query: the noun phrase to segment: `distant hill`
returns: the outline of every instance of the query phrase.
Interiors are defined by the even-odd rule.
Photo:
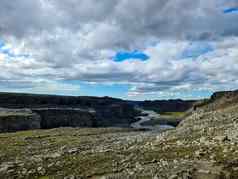
[[[144,109],[153,110],[159,113],[166,112],[184,112],[188,110],[193,107],[193,105],[198,101],[194,100],[187,100],[176,99],[172,100],[152,100],[154,101],[147,100],[142,102],[138,102],[137,105],[138,105],[144,108]]]
[[[52,95],[34,94],[14,93],[6,93],[0,92],[0,107],[18,108],[31,107],[29,108],[40,107],[61,107],[65,106],[76,107],[91,107],[98,106],[98,105],[102,106],[114,103],[120,104],[118,103],[126,103],[126,102],[120,99],[108,97],[101,97],[81,96],[66,96]]]

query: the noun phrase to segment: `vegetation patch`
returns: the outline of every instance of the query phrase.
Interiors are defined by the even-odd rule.
[[[183,118],[186,114],[186,112],[160,112],[161,117],[172,118]]]

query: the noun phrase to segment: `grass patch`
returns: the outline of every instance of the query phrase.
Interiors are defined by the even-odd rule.
[[[149,121],[147,121],[141,124],[144,126],[155,126],[164,125],[168,125],[176,127],[181,121],[181,119],[173,118],[156,118]]]
[[[160,112],[161,117],[176,118],[183,118],[186,114],[186,112]]]
[[[41,177],[37,178],[39,179],[50,179],[50,177],[48,176],[43,176]]]
[[[160,112],[158,117],[153,118],[149,121],[147,121],[141,124],[145,126],[149,125],[151,126],[164,125],[170,125],[176,127],[186,115],[186,112]]]

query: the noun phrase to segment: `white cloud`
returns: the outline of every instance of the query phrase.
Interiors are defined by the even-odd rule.
[[[154,94],[162,95],[177,94],[181,91],[206,90],[210,91],[237,88],[238,58],[238,33],[237,14],[227,15],[223,14],[223,8],[233,5],[224,0],[219,1],[215,0],[206,1],[202,0],[197,1],[183,0],[140,0],[136,1],[122,0],[104,0],[100,1],[92,0],[69,0],[59,1],[53,0],[49,1],[45,0],[34,1],[28,0],[15,1],[3,0],[0,7],[0,29],[1,37],[6,44],[4,48],[8,48],[14,57],[0,51],[0,82],[2,88],[9,88],[6,83],[1,82],[5,80],[13,80],[15,90],[22,88],[19,81],[24,80],[35,85],[37,90],[32,87],[32,91],[44,91],[37,86],[39,80],[49,81],[52,85],[44,83],[47,87],[46,91],[54,91],[54,86],[59,86],[57,80],[78,80],[93,83],[117,83],[130,84],[135,87],[129,91],[129,95]],[[187,49],[194,40],[205,44],[209,42],[214,47],[214,51],[202,55],[197,58],[181,59],[182,52]],[[118,63],[111,59],[116,52],[123,50],[136,50],[141,50],[151,57],[148,61],[126,61]],[[66,89],[75,89],[75,86],[66,86]]]

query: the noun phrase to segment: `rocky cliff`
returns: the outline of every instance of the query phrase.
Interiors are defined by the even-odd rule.
[[[30,110],[24,109],[18,110],[14,109],[16,110],[5,109],[1,108],[0,111],[0,132],[10,132],[22,130],[36,129],[40,129],[41,127],[41,118],[38,114],[34,113]]]
[[[40,125],[42,129],[48,129],[62,127],[96,127],[97,125],[96,117],[95,112],[88,110],[77,109],[69,108],[37,108],[32,110],[39,115],[41,119]]]
[[[3,128],[0,131],[11,131],[27,129],[46,128],[67,127],[65,126],[76,127],[81,127],[124,126],[129,126],[129,124],[135,120],[135,116],[139,113],[134,107],[133,105],[129,104],[125,101],[118,99],[107,97],[100,98],[98,97],[81,97],[65,96],[43,95],[24,94],[10,93],[0,93],[0,107],[4,108],[4,110],[8,111],[11,109],[13,115],[4,115],[0,116],[0,126]],[[23,112],[22,108],[23,109],[28,109],[28,112]],[[22,110],[22,113],[18,113],[17,110]],[[36,121],[35,116],[38,116]]]
[[[223,109],[230,106],[235,105],[238,103],[238,90],[234,91],[226,91],[216,92],[212,95],[210,99],[207,99],[199,101],[194,104],[194,110],[204,110],[209,111]]]

